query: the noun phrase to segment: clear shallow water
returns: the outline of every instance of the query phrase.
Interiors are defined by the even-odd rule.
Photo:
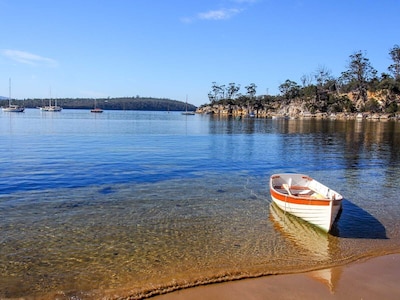
[[[178,287],[262,275],[303,271],[342,264],[363,257],[400,251],[400,201],[398,196],[400,176],[400,123],[393,122],[313,120],[227,119],[208,116],[184,116],[179,113],[119,111],[107,111],[100,115],[81,110],[65,110],[60,113],[47,113],[29,109],[23,114],[0,113],[0,141],[2,148],[0,159],[0,299],[35,296],[41,299],[95,299],[103,296],[113,298],[170,290]],[[344,195],[343,211],[331,235],[325,235],[301,221],[283,214],[272,206],[267,184],[270,175],[279,172],[300,172],[310,175]]]

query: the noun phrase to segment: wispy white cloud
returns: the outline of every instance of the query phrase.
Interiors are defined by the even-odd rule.
[[[52,67],[56,67],[58,65],[57,61],[53,60],[54,59],[44,57],[24,51],[7,49],[3,49],[1,52],[2,55],[14,61],[21,63],[35,66],[39,65],[43,65]]]
[[[228,20],[246,10],[248,6],[260,1],[261,0],[230,0],[230,1],[234,7],[228,8],[223,8],[215,10],[211,10],[204,12],[199,13],[192,17],[186,17],[181,19],[182,22],[187,23],[191,23],[197,20],[211,20],[215,21]]]
[[[206,12],[198,13],[196,16],[192,17],[186,17],[181,19],[182,22],[187,23],[191,23],[198,20],[211,20],[215,21],[226,20],[231,18],[240,13],[243,9],[235,8],[221,8],[223,9],[215,10],[210,10]]]
[[[203,20],[225,20],[230,18],[236,15],[242,11],[242,9],[234,8],[229,9],[211,10],[210,11],[202,13],[197,14],[198,19]]]

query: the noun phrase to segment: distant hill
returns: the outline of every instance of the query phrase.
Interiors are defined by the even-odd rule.
[[[123,97],[119,98],[96,98],[96,106],[105,110],[133,110],[168,111],[186,111],[186,103],[181,101],[159,98],[154,98],[148,97],[144,98],[140,97]],[[94,107],[95,98],[57,98],[57,105],[65,109],[90,109]],[[24,100],[13,100],[13,103],[21,105],[27,108],[32,108],[41,107],[49,104],[49,99],[26,99]],[[197,107],[188,103],[187,108],[188,111],[195,111]],[[6,99],[0,100],[0,105],[6,105],[5,100]],[[52,105],[56,104],[53,98]]]
[[[0,96],[0,100],[7,100],[8,98],[9,97]]]

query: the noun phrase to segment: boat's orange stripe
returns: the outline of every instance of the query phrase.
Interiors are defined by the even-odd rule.
[[[296,197],[291,196],[287,194],[285,194],[279,193],[272,189],[270,189],[271,195],[275,198],[284,202],[293,203],[293,204],[314,205],[325,206],[329,206],[331,200],[327,199],[328,200],[322,200],[306,198]]]

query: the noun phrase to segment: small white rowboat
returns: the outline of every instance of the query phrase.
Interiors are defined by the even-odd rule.
[[[288,173],[284,174],[275,174],[270,177],[270,191],[272,199],[277,205],[282,210],[303,219],[308,222],[320,228],[325,232],[329,232],[340,210],[343,197],[338,193],[306,175],[300,174],[293,174]]]

